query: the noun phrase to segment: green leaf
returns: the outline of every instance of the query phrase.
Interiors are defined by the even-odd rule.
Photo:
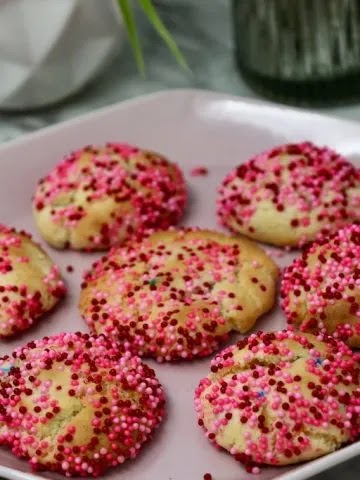
[[[142,49],[138,35],[134,15],[128,0],[118,0],[118,4],[122,14],[124,22],[132,48],[139,71],[142,76],[145,76],[145,66],[143,54]]]
[[[162,21],[157,12],[151,0],[139,0],[140,5],[144,11],[148,19],[152,24],[155,29],[159,35],[163,40],[176,59],[179,64],[186,70],[190,70],[186,60],[176,43],[172,36]]]

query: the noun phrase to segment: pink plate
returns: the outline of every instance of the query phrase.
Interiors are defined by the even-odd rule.
[[[69,151],[87,144],[110,141],[123,141],[160,151],[179,164],[185,173],[190,191],[190,199],[185,224],[213,228],[218,228],[215,212],[216,187],[228,171],[251,155],[281,143],[308,140],[335,148],[359,165],[360,153],[360,124],[352,123],[302,111],[210,92],[190,90],[179,90],[160,93],[125,102],[40,131],[0,147],[0,222],[30,231],[39,239],[32,217],[30,200],[38,180],[45,174]],[[193,406],[193,394],[200,378],[208,374],[209,358],[201,361],[169,365],[158,365],[150,360],[166,389],[168,400],[168,417],[151,443],[145,446],[139,458],[109,472],[106,479],[121,478],[128,480],[201,480],[205,472],[210,472],[215,480],[230,480],[251,478],[230,455],[216,450],[207,440],[197,424]],[[69,287],[69,294],[63,304],[24,335],[0,344],[0,355],[32,339],[62,331],[88,330],[77,311],[81,274],[97,255],[57,251],[44,246],[61,268]],[[360,454],[359,442],[313,462],[290,468],[264,468],[257,479],[301,480]],[[9,452],[0,449],[0,476],[16,480],[60,477],[46,472],[38,476],[30,475],[27,463],[12,457]],[[264,330],[281,329],[285,324],[284,316],[278,308],[257,322],[256,328]],[[208,176],[191,176],[190,171],[196,167],[208,167]],[[282,266],[291,260],[290,254],[278,259]],[[66,268],[69,264],[74,267],[74,273],[67,273]]]

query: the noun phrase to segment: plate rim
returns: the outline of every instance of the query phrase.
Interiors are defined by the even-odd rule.
[[[20,145],[30,139],[35,140],[49,133],[66,128],[70,126],[75,126],[95,117],[105,116],[117,111],[149,102],[156,101],[162,97],[184,96],[184,98],[193,97],[203,97],[209,100],[232,100],[239,104],[250,105],[264,106],[282,111],[284,113],[294,113],[303,117],[319,121],[324,121],[346,126],[360,130],[360,123],[354,120],[346,119],[336,115],[331,115],[318,112],[310,109],[288,105],[261,99],[245,97],[207,89],[185,88],[176,88],[164,89],[130,98],[87,112],[78,115],[32,131],[27,131],[19,135],[12,139],[6,140],[0,143],[0,153],[9,148]]]

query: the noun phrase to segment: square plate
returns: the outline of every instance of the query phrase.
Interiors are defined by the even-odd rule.
[[[308,140],[333,147],[359,164],[360,152],[360,124],[353,123],[258,101],[251,101],[216,93],[190,90],[176,90],[156,94],[125,102],[40,131],[0,147],[0,222],[30,231],[40,240],[32,219],[30,200],[38,180],[45,174],[69,151],[91,143],[96,144],[108,141],[124,141],[159,151],[178,163],[185,173],[190,192],[190,200],[184,224],[218,229],[215,211],[216,189],[227,172],[253,154],[282,143]],[[193,406],[193,392],[200,379],[209,372],[209,359],[187,363],[158,365],[150,360],[166,389],[168,400],[168,417],[151,443],[145,446],[139,458],[109,472],[105,478],[125,478],[129,480],[200,480],[206,472],[211,472],[215,480],[230,480],[251,478],[231,456],[212,447],[197,424]],[[46,249],[61,268],[69,287],[69,294],[61,306],[20,337],[0,344],[0,355],[32,339],[62,331],[88,330],[77,311],[81,274],[98,255],[56,251],[45,245]],[[278,468],[263,468],[258,480],[298,480],[307,478],[334,465],[360,454],[360,441],[318,460],[294,467]],[[0,476],[16,480],[63,477],[45,472],[35,476],[29,473],[28,463],[12,457],[6,450],[0,450]],[[277,308],[257,322],[256,328],[264,330],[282,329],[285,325],[285,318]],[[206,166],[210,173],[204,177],[191,177],[190,170],[197,166]],[[278,262],[284,266],[292,259],[291,255],[285,255]],[[74,273],[66,273],[66,265],[74,265]]]

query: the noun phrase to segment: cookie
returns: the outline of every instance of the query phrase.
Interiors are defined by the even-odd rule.
[[[117,143],[109,143],[104,146],[96,147],[89,146],[74,152],[67,157],[50,173],[40,181],[33,199],[33,210],[35,221],[42,236],[52,246],[60,249],[67,248],[78,250],[103,250],[124,242],[135,235],[141,235],[145,232],[166,228],[177,223],[184,212],[186,192],[183,176],[178,167],[159,154],[128,145]]]
[[[276,466],[296,463],[316,458],[340,448],[343,443],[354,441],[360,434],[359,414],[360,410],[359,359],[345,344],[330,337],[319,337],[309,334],[281,331],[269,333],[258,332],[219,353],[211,363],[211,373],[199,383],[195,393],[195,407],[198,417],[198,422],[205,430],[207,438],[214,444],[230,452],[236,460],[244,464],[248,472],[258,473],[261,463]]]
[[[360,169],[356,168],[339,154],[325,147],[318,147],[308,142],[292,145],[284,145],[257,155],[231,172],[225,179],[219,191],[218,204],[218,213],[221,223],[236,233],[241,233],[258,241],[279,246],[301,246],[313,240],[320,234],[326,235],[345,225],[360,221]]]
[[[243,333],[252,328],[257,318],[269,310],[274,304],[278,268],[262,249],[249,240],[203,230],[174,230],[158,232],[138,243],[115,249],[94,264],[91,270],[84,275],[80,301],[80,310],[91,331],[108,335],[121,341],[125,347],[136,354],[154,357],[159,361],[195,358],[211,354],[227,336],[228,332],[235,330]]]
[[[344,228],[329,238],[325,238],[314,243],[284,271],[281,283],[281,304],[290,325],[294,325],[303,331],[317,331],[330,333],[355,347],[360,347],[360,225],[351,225]]]
[[[18,231],[0,224],[0,338],[8,337],[27,329],[33,324],[35,320],[54,307],[66,292],[65,286],[61,278],[58,267],[54,265],[49,257],[38,244],[34,242],[29,234],[23,231]]]
[[[142,363],[138,357],[132,357],[128,352],[122,353],[116,344],[103,336],[97,337],[82,333],[64,333],[32,342],[14,352],[11,356],[0,358],[0,422],[7,428],[0,430],[0,444],[10,448],[16,456],[27,459],[34,470],[50,470],[70,476],[81,476],[96,477],[101,475],[109,468],[121,464],[127,459],[136,457],[143,444],[150,439],[163,418],[164,412],[164,394],[153,370]]]

